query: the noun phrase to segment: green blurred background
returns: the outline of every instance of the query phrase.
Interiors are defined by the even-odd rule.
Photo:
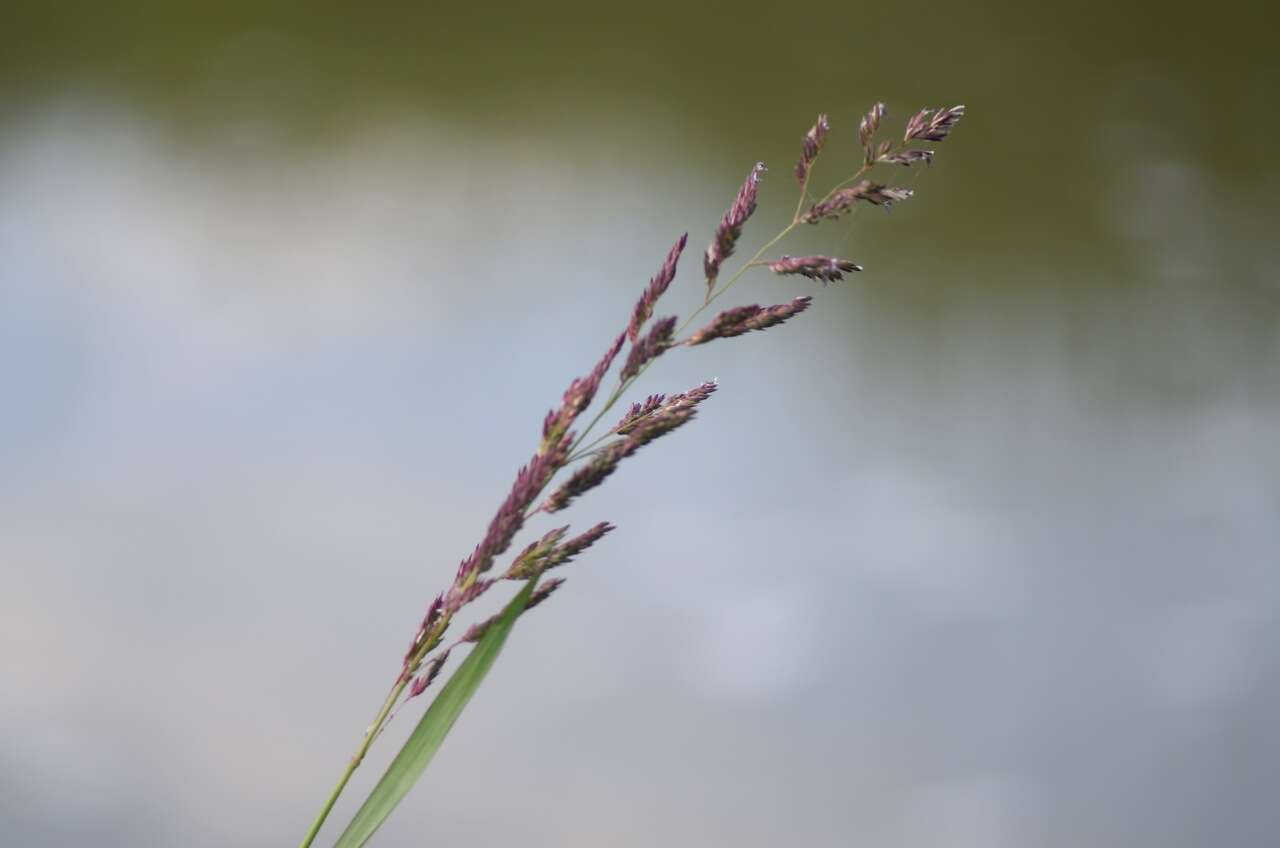
[[[621,529],[571,568],[567,590],[525,624],[424,781],[379,837],[379,844],[558,845],[1188,846],[1269,844],[1277,830],[1280,562],[1280,283],[1278,279],[1274,14],[1243,4],[361,4],[7,4],[0,20],[0,843],[16,845],[278,845],[296,841],[351,750],[426,603],[474,543],[566,381],[592,363],[679,232],[692,241],[668,309],[698,304],[698,254],[752,162],[772,166],[746,242],[759,244],[791,214],[799,140],[820,110],[833,118],[819,182],[855,168],[857,117],[883,99],[894,131],[916,108],[965,102],[970,112],[927,170],[892,174],[917,194],[888,215],[864,209],[850,223],[808,228],[779,250],[847,255],[868,270],[826,290],[760,275],[743,279],[741,303],[815,294],[816,308],[788,327],[663,358],[638,391],[673,391],[717,375],[722,387],[696,425],[644,453],[568,516],[577,527],[607,517]],[[336,814],[348,814],[397,744],[389,738]]]

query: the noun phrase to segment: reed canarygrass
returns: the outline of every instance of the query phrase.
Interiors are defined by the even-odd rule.
[[[558,404],[545,415],[534,454],[517,472],[513,483],[472,552],[462,559],[449,586],[432,599],[408,646],[391,689],[303,841],[303,848],[312,845],[338,797],[397,708],[426,692],[441,675],[454,651],[467,644],[473,650],[433,701],[411,737],[342,836],[337,845],[363,845],[416,779],[488,670],[517,618],[543,603],[565,583],[562,577],[542,579],[547,571],[565,566],[615,528],[604,521],[573,537],[568,525],[553,528],[527,544],[495,578],[494,567],[535,513],[559,513],[610,478],[640,448],[695,420],[698,407],[718,390],[714,380],[672,395],[653,394],[631,403],[617,423],[589,442],[593,430],[659,357],[677,348],[697,346],[775,327],[808,310],[813,299],[803,295],[775,305],[743,305],[725,309],[682,339],[687,328],[752,267],[763,266],[778,276],[799,276],[829,284],[863,268],[850,260],[822,255],[761,259],[798,226],[841,218],[861,203],[888,208],[913,196],[912,190],[866,178],[877,165],[908,166],[933,162],[934,151],[911,146],[915,141],[942,142],[964,115],[964,106],[921,110],[908,120],[901,141],[876,139],[888,110],[878,102],[861,118],[858,131],[862,167],[815,199],[809,192],[813,174],[831,126],[823,113],[801,140],[801,154],[794,171],[801,192],[790,222],[722,281],[721,276],[757,206],[766,166],[755,164],[716,228],[703,257],[704,296],[702,304],[682,321],[676,316],[653,319],[657,303],[675,280],[688,235],[679,236],[631,310],[629,320],[586,374],[571,381]],[[466,607],[503,580],[525,584],[501,613],[468,626],[460,637],[445,643],[455,619]],[[592,406],[624,345],[630,345],[615,382],[586,426],[575,429],[584,413]]]

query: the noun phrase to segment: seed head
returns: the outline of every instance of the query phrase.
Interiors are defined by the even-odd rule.
[[[648,396],[645,401],[633,403],[628,410],[614,427],[612,432],[619,434],[627,434],[636,420],[652,412],[661,405],[665,397],[662,393]]]
[[[446,614],[451,616],[475,596],[467,596],[471,586],[478,576],[489,570],[495,558],[504,552],[523,525],[525,512],[565,459],[572,440],[572,434],[566,434],[549,452],[537,454],[520,470],[508,496],[491,522],[485,537],[469,557],[463,560],[458,569],[454,584],[447,593],[444,605]]]
[[[646,364],[656,358],[671,346],[672,338],[678,317],[672,316],[660,320],[654,324],[650,331],[644,338],[633,344],[626,362],[621,372],[621,379],[624,381],[637,375]]]
[[[622,459],[634,451],[629,441],[624,439],[607,444],[593,456],[591,460],[577,470],[544,500],[541,508],[548,513],[557,512],[567,507],[574,499],[600,484],[614,472]]]
[[[676,275],[678,260],[687,243],[687,233],[679,238],[670,250],[666,259],[656,275],[652,277],[645,291],[636,305],[626,333],[633,344],[637,341],[641,329],[653,312],[654,305],[669,286]]]
[[[878,129],[881,121],[887,114],[887,108],[883,102],[876,102],[867,114],[862,117],[859,126],[859,138],[861,145],[865,148],[869,148],[874,134]]]
[[[799,257],[783,256],[780,260],[770,263],[767,267],[778,275],[801,275],[814,280],[820,280],[825,284],[831,282],[842,280],[844,273],[863,271],[862,267],[851,261],[818,255]]]
[[[829,129],[828,116],[820,113],[814,126],[807,132],[802,141],[802,155],[795,168],[795,174],[798,182],[803,186],[806,182],[813,164],[822,148]]]
[[[688,345],[700,345],[716,339],[737,336],[755,330],[763,330],[783,322],[805,310],[811,302],[811,297],[802,296],[794,299],[789,303],[765,307],[753,305],[739,307],[721,312],[707,325],[693,334],[688,341]]]
[[[920,162],[929,165],[934,155],[934,150],[910,149],[892,153],[886,152],[878,157],[877,162],[888,164],[897,164],[905,167],[909,167]]]
[[[556,547],[551,556],[547,557],[546,568],[553,568],[568,563],[577,555],[591,546],[602,537],[616,528],[607,522],[600,522],[585,532],[571,539]]]
[[[943,141],[965,113],[965,105],[959,105],[941,109],[923,109],[908,121],[903,138],[904,142],[914,140]]]
[[[628,437],[627,442],[630,447],[630,453],[691,421],[696,415],[696,404],[673,404],[666,405],[637,423]]]
[[[430,661],[425,672],[414,681],[410,689],[409,698],[418,697],[436,679],[448,659],[450,651],[445,650]]]
[[[751,171],[733,203],[723,217],[708,248],[704,257],[704,267],[709,293],[713,288],[721,266],[732,254],[746,221],[755,210],[757,202],[759,180],[766,167],[759,161]]]
[[[545,601],[564,584],[565,578],[551,578],[538,585],[525,604],[524,611],[530,610],[536,607]]]
[[[595,395],[604,376],[608,371],[626,336],[624,332],[617,337],[592,370],[586,376],[575,379],[564,393],[561,407],[549,412],[544,420],[542,442],[539,453],[545,453],[561,440],[578,415],[588,407]]]
[[[566,534],[569,529],[567,525],[548,532],[540,539],[529,544],[514,560],[504,575],[504,579],[523,579],[539,572],[545,567],[546,561]]]
[[[864,180],[856,185],[836,192],[825,200],[816,204],[800,217],[804,223],[816,223],[823,219],[835,220],[851,210],[859,200],[889,208],[895,203],[909,198],[914,194],[911,189],[892,187]]]

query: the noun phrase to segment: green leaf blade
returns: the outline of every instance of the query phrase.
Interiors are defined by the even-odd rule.
[[[509,633],[525,607],[537,581],[532,578],[507,605],[498,621],[491,626],[435,698],[402,748],[335,844],[335,848],[357,848],[364,846],[420,777],[495,661]]]

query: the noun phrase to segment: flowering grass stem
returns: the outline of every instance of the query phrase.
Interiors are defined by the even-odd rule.
[[[702,303],[685,318],[653,318],[655,306],[673,280],[688,235],[678,238],[632,311],[626,327],[587,374],[571,382],[560,405],[545,416],[538,450],[520,472],[475,550],[460,563],[452,584],[431,602],[405,654],[398,677],[299,847],[310,848],[357,768],[397,710],[432,685],[453,651],[469,643],[471,651],[437,697],[339,842],[343,845],[363,845],[412,785],[491,666],[516,619],[548,598],[564,581],[556,577],[536,586],[544,570],[563,565],[614,528],[605,521],[566,541],[567,526],[554,529],[528,545],[497,578],[485,577],[534,514],[558,512],[609,478],[619,465],[643,446],[693,420],[698,406],[718,388],[714,380],[675,395],[653,395],[632,407],[619,423],[592,439],[592,432],[664,352],[772,327],[803,312],[812,302],[806,295],[773,306],[737,306],[718,313],[710,323],[681,339],[694,321],[738,283],[750,268],[765,266],[776,274],[799,275],[828,284],[861,267],[848,260],[819,256],[761,259],[800,225],[841,217],[861,202],[887,206],[911,196],[912,192],[863,179],[878,164],[907,166],[932,161],[934,152],[906,147],[913,140],[943,141],[964,114],[964,106],[922,111],[913,117],[901,142],[873,141],[886,110],[877,102],[858,128],[864,157],[857,172],[811,203],[812,170],[830,128],[824,113],[803,139],[801,158],[795,169],[800,194],[790,221],[722,280],[720,274],[756,207],[764,165],[757,162],[720,222],[704,255],[705,292]],[[503,579],[526,581],[502,614],[473,625],[459,638],[444,644],[445,635],[458,611]],[[583,429],[572,431],[577,418],[592,406],[602,382],[627,339],[631,346],[617,381]],[[542,494],[569,466],[586,459],[546,499]]]

